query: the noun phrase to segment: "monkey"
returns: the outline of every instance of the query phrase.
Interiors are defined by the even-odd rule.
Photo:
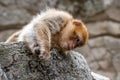
[[[18,41],[23,41],[27,43],[29,47],[33,54],[37,54],[39,57],[40,58],[45,59],[45,60],[50,58],[50,51],[51,47],[55,47],[63,51],[64,52],[74,49],[74,48],[84,46],[88,39],[88,32],[87,28],[84,23],[80,20],[73,18],[73,16],[69,13],[65,11],[61,10],[53,9],[49,9],[41,13],[36,15],[32,20],[19,31],[15,33],[11,36],[10,36],[6,42],[6,43],[15,41],[20,42]]]

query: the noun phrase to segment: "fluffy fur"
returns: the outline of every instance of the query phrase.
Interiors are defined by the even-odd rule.
[[[6,42],[10,42],[14,40],[17,35],[18,37],[16,41],[23,41],[27,42],[27,43],[31,50],[34,54],[39,54],[39,57],[44,59],[48,59],[50,56],[50,52],[51,46],[54,47],[58,48],[65,52],[66,51],[73,49],[77,47],[82,46],[87,42],[88,36],[88,32],[86,27],[82,21],[75,19],[74,19],[72,15],[64,11],[52,9],[49,9],[33,18],[33,20],[20,31],[12,35]]]

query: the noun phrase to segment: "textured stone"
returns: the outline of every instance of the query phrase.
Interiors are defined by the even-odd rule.
[[[99,67],[103,69],[103,70],[107,70],[110,65],[110,62],[106,60],[102,60],[97,63],[101,66]]]
[[[110,21],[101,21],[103,22],[98,22],[87,24],[87,27],[89,31],[90,37],[93,37],[101,35],[107,35],[120,36],[120,23],[118,23]]]
[[[95,15],[95,14],[100,12],[104,10],[111,4],[113,0],[105,1],[107,0],[98,0],[100,1],[93,0],[89,0],[87,1],[86,1],[83,8],[84,8],[85,12],[83,14],[85,15],[86,13],[86,16],[91,16]],[[89,7],[88,8],[88,6],[89,6]]]
[[[116,76],[115,72],[112,70],[107,71],[105,70],[103,71],[99,70],[95,73],[102,74],[105,76],[109,77],[110,79],[111,80],[115,80],[115,76]]]
[[[111,80],[109,78],[96,73],[92,72],[90,73],[95,76],[92,76],[96,79],[94,80]]]
[[[0,80],[8,80],[8,79],[5,73],[1,68],[1,64],[0,67]]]
[[[112,56],[116,54],[120,54],[120,39],[119,38],[115,38],[107,36],[105,37],[104,38],[104,42],[107,49],[111,54]]]
[[[119,59],[120,49],[120,41],[119,37],[108,36],[104,35],[106,36],[101,36],[93,38],[88,41],[88,45],[90,48],[90,50],[89,50],[91,54],[89,54],[89,52],[85,54],[88,54],[88,56],[86,56],[87,61],[90,66],[90,68],[94,71],[99,71],[100,69],[101,74],[103,74],[110,77],[113,80],[115,80],[116,75],[120,70],[119,71],[120,65]],[[83,50],[87,50],[89,48],[84,47],[85,49]]]
[[[89,54],[87,58],[86,56],[87,60],[87,62],[91,64],[92,62],[96,61],[95,57],[93,56],[95,55]]]
[[[116,54],[113,58],[113,65],[116,71],[119,72],[120,72],[120,54]]]
[[[8,8],[2,7],[0,10],[0,16],[1,14],[0,19],[0,30],[12,28],[18,28],[22,27],[22,25],[27,23],[31,18],[30,14],[25,11],[26,10],[19,9],[19,10],[15,8]],[[26,15],[23,15],[24,14]]]
[[[29,49],[26,44],[21,42],[22,43],[12,43],[6,44],[4,43],[0,43],[0,63],[2,66],[2,70],[3,68],[7,76],[10,80],[81,80],[93,80],[90,69],[89,68],[84,58],[80,53],[72,51],[69,52],[67,56],[60,55],[64,53],[59,53],[56,49],[52,49],[51,54],[52,55],[50,59],[45,61],[40,59],[36,56],[35,55],[31,55],[31,53]],[[12,58],[9,58],[10,57]]]
[[[120,8],[116,8],[115,7],[108,9],[106,12],[106,13],[110,19],[117,21],[120,21],[120,15],[119,17],[120,12]],[[114,13],[113,14],[113,12],[114,12]]]
[[[89,64],[90,68],[94,71],[98,70],[100,67],[100,66],[97,61],[93,61],[95,62],[92,62]]]
[[[103,59],[103,57],[104,57],[106,53],[106,49],[104,48],[94,48],[94,50],[93,48],[91,52],[92,54],[90,55],[94,55],[94,56],[97,61]]]
[[[103,60],[105,60],[109,62],[110,66],[113,66],[111,65],[112,61],[112,57],[111,52],[110,54],[108,50],[107,52],[104,56]]]
[[[117,76],[116,80],[120,80],[120,71]]]
[[[120,0],[115,0],[114,3],[113,7],[114,6],[118,8],[120,8],[120,4],[119,6]]]
[[[79,47],[75,49],[76,51],[81,53],[84,57],[89,57],[90,53],[88,53],[92,51],[91,50],[89,46],[88,45],[84,45],[84,46],[79,48]]]
[[[7,40],[7,38],[15,32],[18,30],[15,29],[10,30],[0,31],[0,42],[3,42]]]
[[[104,38],[98,37],[99,38],[90,39],[88,42],[89,47],[93,48],[96,47],[101,47],[105,45],[104,42]]]
[[[1,25],[0,30],[1,28],[3,29],[10,28],[23,27],[20,25],[23,25],[30,21],[32,17],[31,16],[35,15],[41,11],[42,10],[43,10],[48,7],[53,7],[65,10],[71,12],[75,17],[79,17],[86,18],[95,14],[102,11],[108,7],[112,2],[112,0],[111,0],[108,2],[105,0],[76,0],[73,1],[61,0],[60,1],[58,0],[29,0],[0,0],[0,27]]]

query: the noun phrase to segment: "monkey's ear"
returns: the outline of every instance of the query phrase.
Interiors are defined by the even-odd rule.
[[[82,24],[82,22],[78,20],[73,20],[73,24],[76,26],[81,26]]]

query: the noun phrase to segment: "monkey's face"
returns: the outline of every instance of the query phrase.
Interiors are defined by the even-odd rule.
[[[60,39],[59,38],[59,43],[60,47],[64,50],[70,50],[75,48],[78,47],[82,46],[87,42],[88,38],[88,32],[86,26],[84,25],[85,24],[78,20],[73,20],[69,22],[61,32]]]

